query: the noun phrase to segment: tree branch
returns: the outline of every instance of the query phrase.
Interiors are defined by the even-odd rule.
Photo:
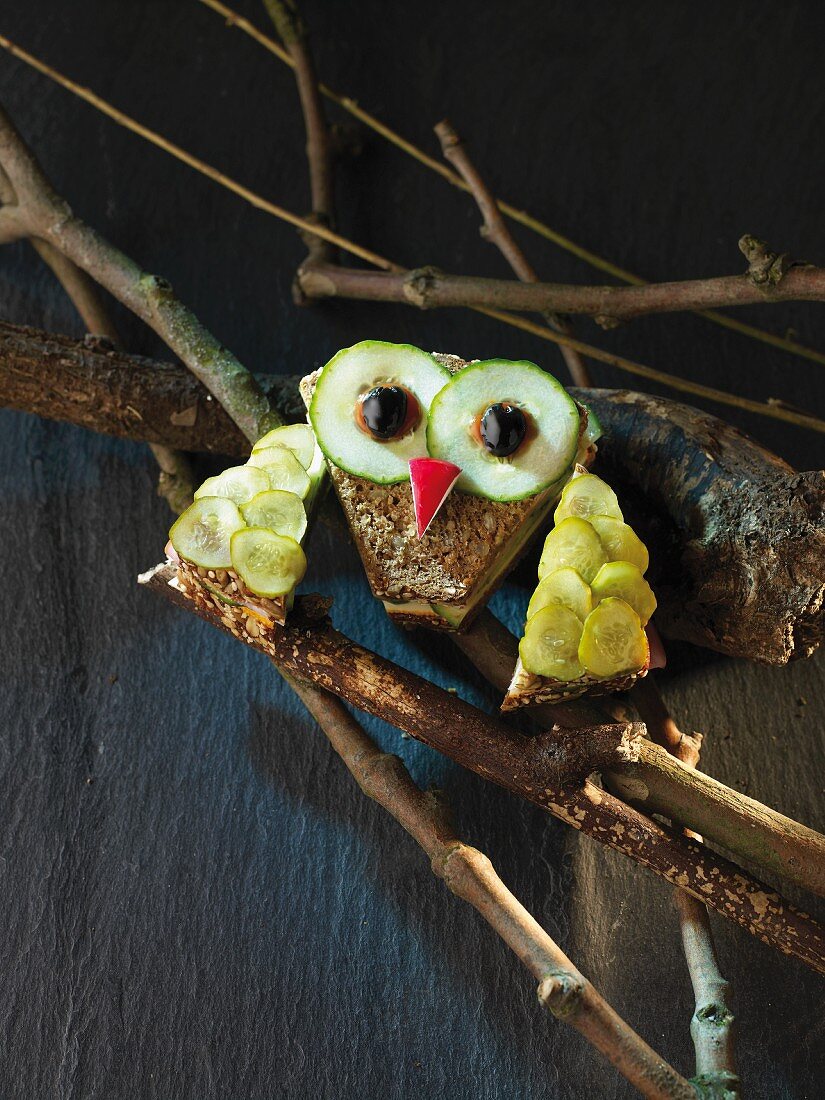
[[[481,236],[497,247],[520,280],[527,283],[539,283],[538,275],[516,242],[506,224],[493,194],[471,160],[461,139],[449,121],[445,119],[436,125],[435,129],[445,158],[451,162],[469,188],[482,214],[483,222],[480,232]],[[574,385],[581,386],[591,385],[587,370],[577,350],[561,345],[560,350]],[[572,335],[572,327],[566,316],[546,310],[542,315],[547,324],[557,332]]]
[[[811,919],[731,862],[682,837],[677,830],[659,825],[587,780],[581,785],[554,786],[559,777],[582,774],[588,763],[574,743],[582,737],[566,737],[550,731],[533,743],[455,696],[346,639],[318,616],[317,601],[298,601],[286,628],[247,632],[245,614],[225,604],[219,612],[199,585],[181,591],[174,566],[167,562],[141,577],[142,584],[263,652],[295,679],[312,683],[377,716],[492,781],[525,798],[610,847],[631,857],[673,884],[681,886],[766,943],[825,974],[825,932]],[[601,761],[633,752],[633,739],[627,741],[627,726],[601,727],[597,742]]]
[[[200,323],[174,295],[168,282],[147,273],[74,215],[65,200],[56,195],[6,113],[0,107],[0,161],[15,192],[16,202],[0,209],[0,240],[14,233],[45,241],[106,289],[156,331],[225,408],[251,442],[276,423],[263,395],[246,369]]]
[[[323,84],[319,84],[320,93],[376,133],[458,189],[469,191],[469,186],[461,176],[367,111],[351,98],[340,94]],[[645,280],[575,242],[529,213],[502,200],[496,200],[499,208],[506,217],[560,247],[589,265],[622,282],[635,286],[647,285]],[[825,354],[796,342],[716,311],[704,310],[699,315],[718,325],[769,345],[825,366]],[[218,0],[200,0],[204,5],[221,15],[227,26],[238,28],[287,65],[294,66],[292,58],[271,38],[261,32],[248,20]]]
[[[86,101],[121,125],[131,130],[255,206],[374,265],[383,271],[406,275],[406,270],[372,250],[365,248],[318,224],[300,217],[260,196],[121,112],[93,93],[72,81],[0,35],[0,46]],[[739,397],[714,388],[687,381],[602,350],[503,310],[486,306],[475,306],[476,311],[545,340],[570,348],[587,357],[674,389],[814,430],[825,432],[825,421],[801,413],[780,403],[761,402]],[[299,269],[296,287],[307,298],[333,296],[367,297],[373,300],[396,300],[397,288],[385,289],[380,282],[368,281],[365,285],[369,292],[358,291],[361,276],[381,274],[307,262]],[[427,280],[431,269],[421,268],[409,275]],[[0,223],[0,243],[6,228],[19,235],[18,227]],[[414,302],[417,292],[413,280],[411,294]],[[722,318],[722,323],[735,324],[730,318]]]
[[[487,306],[473,306],[476,311],[546,341],[573,349],[586,358],[602,362],[615,368],[683,393],[825,433],[825,421],[780,404],[753,400],[669,374],[607,351],[563,333],[558,333],[518,315]],[[311,300],[339,297],[349,299],[394,302],[421,307],[435,269],[427,267],[410,270],[375,271],[327,264],[304,264],[298,271],[297,283],[306,299]]]
[[[264,5],[292,60],[306,131],[306,151],[309,170],[312,217],[313,222],[327,228],[334,226],[334,186],[330,139],[313,60],[308,44],[307,29],[294,6],[284,0],[264,0]],[[305,238],[308,248],[310,262],[335,262],[336,256],[330,243],[317,235],[306,233]]]
[[[433,871],[456,896],[471,904],[514,952],[539,983],[539,1001],[560,1020],[575,1028],[646,1097],[695,1100],[696,1092],[621,1019],[501,881],[487,856],[458,838],[446,806],[435,793],[425,793],[417,787],[399,757],[383,753],[337,699],[318,692],[282,673],[316,720],[364,793],[390,813],[427,854]]]

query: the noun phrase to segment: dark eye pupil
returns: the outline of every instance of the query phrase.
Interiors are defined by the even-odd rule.
[[[361,414],[365,426],[374,437],[381,440],[388,440],[396,435],[406,420],[408,404],[407,392],[402,388],[395,386],[376,386],[365,395],[361,403]]]
[[[527,426],[524,414],[518,407],[507,403],[496,403],[487,408],[481,419],[480,434],[485,447],[495,457],[508,457],[516,451],[525,438]]]

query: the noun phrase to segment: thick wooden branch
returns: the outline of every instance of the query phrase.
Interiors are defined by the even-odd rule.
[[[611,789],[617,791],[624,800],[643,809],[647,814],[660,814],[703,835],[736,856],[821,896],[825,895],[825,837],[696,770],[694,765],[684,761],[648,739],[642,739],[633,758],[607,767]],[[501,691],[506,689],[518,652],[518,639],[488,611],[482,612],[466,633],[450,636],[491,684]],[[532,717],[538,724],[556,721],[571,728],[610,720],[603,700],[577,700],[571,703],[533,709]],[[648,687],[648,698],[656,690]]]
[[[575,395],[595,408],[606,431],[599,450],[599,467],[633,506],[634,518],[653,547],[654,581],[659,601],[657,620],[666,636],[686,639],[733,656],[746,656],[776,664],[811,653],[821,641],[825,625],[821,577],[825,575],[825,477],[819,473],[798,474],[779,459],[719,419],[675,402],[628,391],[576,390]],[[75,423],[92,430],[187,450],[239,455],[248,453],[248,442],[220,406],[181,365],[122,355],[104,344],[79,341],[0,323],[0,405]],[[304,419],[295,377],[255,376],[260,387],[285,419]]]
[[[776,665],[811,654],[821,642],[825,625],[825,471],[799,473],[740,432],[714,417],[684,405],[629,391],[579,391],[595,410],[606,432],[599,449],[599,468],[628,502],[633,521],[656,551],[652,556],[651,580],[660,602],[656,620],[662,633],[732,655],[742,655]]]
[[[554,786],[560,776],[579,774],[585,764],[574,737],[564,739],[549,733],[531,747],[531,742],[453,695],[344,638],[308,604],[300,601],[290,624],[268,642],[245,633],[240,621],[232,620],[230,608],[220,616],[210,604],[196,603],[168,581],[175,578],[175,569],[167,563],[140,578],[149,588],[267,654],[294,679],[315,684],[378,716],[490,780],[528,799],[567,823],[638,862],[675,885],[679,885],[780,952],[793,955],[817,971],[825,973],[825,934],[816,922],[730,862],[707,849],[682,837],[677,830],[661,826],[590,782],[568,786]],[[628,741],[626,726],[601,727],[601,758],[632,752],[633,738]]]
[[[94,431],[142,442],[160,444],[184,450],[238,456],[249,455],[249,441],[204,385],[181,364],[122,353],[104,339],[77,339],[0,322],[0,406],[68,422]],[[305,419],[305,409],[299,397],[296,377],[255,376],[267,399],[288,420]]]

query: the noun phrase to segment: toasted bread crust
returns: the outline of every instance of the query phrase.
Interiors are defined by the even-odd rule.
[[[641,678],[647,674],[647,668],[615,677],[608,680],[599,680],[587,674],[572,681],[561,681],[550,677],[538,676],[526,670],[519,657],[510,685],[500,708],[504,712],[522,707],[571,701],[584,695],[599,696],[628,690]]]

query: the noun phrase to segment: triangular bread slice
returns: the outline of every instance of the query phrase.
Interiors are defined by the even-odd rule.
[[[374,596],[381,600],[392,620],[450,631],[466,628],[526,550],[530,540],[556,503],[561,487],[552,487],[522,501],[501,502],[486,500],[455,490],[450,494],[422,540],[418,541],[410,482],[382,485],[348,473],[327,461],[329,473],[363,563]],[[435,359],[454,373],[469,363],[457,356],[435,353]],[[300,390],[305,404],[309,405],[320,370],[303,378]],[[576,461],[588,464],[596,453],[592,444]],[[581,407],[581,440],[584,436],[588,413]]]

